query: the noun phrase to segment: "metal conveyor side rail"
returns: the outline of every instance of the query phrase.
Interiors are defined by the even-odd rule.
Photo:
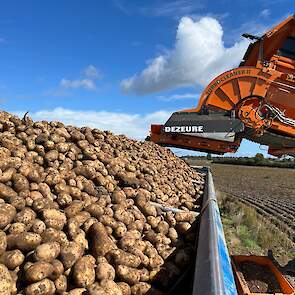
[[[202,207],[199,236],[195,272],[194,276],[193,295],[237,295],[237,292],[231,265],[229,254],[227,249],[222,225],[211,171],[206,166],[206,182]]]

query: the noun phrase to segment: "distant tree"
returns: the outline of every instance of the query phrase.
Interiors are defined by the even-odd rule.
[[[262,162],[264,162],[264,157],[262,153],[257,153],[254,158],[254,162],[257,164],[260,164],[261,166]]]
[[[264,159],[264,155],[261,153],[257,153],[255,156],[255,158],[263,160]]]
[[[212,160],[212,156],[211,153],[207,153],[207,158],[206,156],[207,160],[211,160],[210,161]]]

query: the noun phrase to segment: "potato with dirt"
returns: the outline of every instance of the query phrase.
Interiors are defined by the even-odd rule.
[[[57,242],[48,242],[40,245],[35,249],[34,255],[34,259],[37,261],[39,261],[52,262],[60,253],[61,248],[59,243]]]
[[[141,273],[138,269],[130,267],[123,265],[118,265],[116,268],[116,272],[121,280],[129,284],[129,285],[133,285],[137,283],[139,283],[141,277]]]
[[[6,251],[7,245],[7,241],[5,231],[4,233],[1,229],[0,231],[0,256]]]
[[[103,256],[111,250],[117,248],[116,244],[114,242],[108,235],[105,228],[102,223],[95,223],[90,227],[89,231],[89,235],[92,242],[92,247],[93,254],[95,258],[98,256]]]
[[[106,280],[114,280],[115,278],[115,271],[114,267],[110,264],[106,262],[100,262],[102,263],[98,263],[96,269],[96,277],[99,281]]]
[[[195,172],[169,150],[148,142],[140,142],[129,139],[123,135],[115,135],[110,132],[86,127],[79,128],[65,125],[59,122],[35,122],[26,115],[23,119],[2,111],[0,115],[0,193],[0,277],[4,284],[0,285],[0,294],[65,294],[126,295],[154,293],[161,294],[154,287],[154,280],[157,279],[157,285],[165,291],[165,287],[174,282],[186,268],[193,254],[193,224],[196,214],[190,211],[199,209],[204,180],[202,175]],[[183,211],[179,213],[163,210],[156,203],[169,207],[179,208]],[[158,276],[166,266],[171,267],[164,277]]]
[[[42,261],[38,261],[34,263],[25,271],[25,277],[28,282],[37,282],[49,277],[52,274],[53,270],[53,265],[48,262]]]
[[[75,282],[78,287],[86,287],[93,284],[95,281],[95,262],[96,262],[94,257],[90,255],[86,255],[79,259],[78,259],[73,268],[73,277]]]
[[[1,264],[0,265],[0,294],[3,295],[10,295],[13,285],[13,281],[9,272],[9,271],[5,265]]]
[[[82,258],[83,252],[83,250],[79,244],[75,242],[72,241],[67,244],[61,247],[60,255],[61,261],[63,264],[65,269],[68,269],[74,265],[81,256]]]
[[[42,280],[35,283],[30,284],[29,286],[25,288],[25,294],[28,295],[51,295],[55,294],[56,289],[54,284],[55,283],[50,280],[46,278]]]
[[[66,223],[67,219],[65,213],[61,212],[60,210],[54,209],[46,209],[42,211],[43,215],[43,220],[47,227],[48,228],[53,228],[58,230],[62,230],[62,229]]]
[[[3,253],[0,257],[0,263],[4,264],[8,269],[13,270],[24,262],[25,258],[24,254],[19,250],[17,249],[15,250],[7,251]]]
[[[6,226],[12,222],[16,214],[16,208],[9,204],[0,204],[0,229],[4,229]]]

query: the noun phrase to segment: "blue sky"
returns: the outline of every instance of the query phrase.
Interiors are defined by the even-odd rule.
[[[164,122],[172,111],[192,107],[197,104],[199,94],[212,77],[221,72],[237,65],[247,45],[240,37],[242,32],[261,33],[294,12],[294,2],[290,0],[227,1],[181,0],[162,1],[158,0],[140,1],[115,0],[111,1],[84,1],[80,0],[62,1],[53,0],[43,1],[32,0],[20,1],[0,1],[0,97],[1,109],[20,114],[28,110],[34,119],[60,120],[70,124],[94,126],[103,129],[108,129],[137,138],[145,138],[150,122],[159,123]],[[239,152],[242,156],[260,151],[257,145],[245,143]]]

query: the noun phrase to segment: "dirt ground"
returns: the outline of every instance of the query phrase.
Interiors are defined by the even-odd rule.
[[[223,198],[227,196],[231,199],[239,201],[247,205],[246,207],[255,209],[256,212],[263,216],[266,221],[265,226],[263,220],[257,219],[258,227],[263,223],[264,236],[259,237],[266,240],[261,243],[257,242],[257,237],[255,229],[255,225],[256,215],[252,224],[252,230],[248,223],[243,224],[243,222],[253,219],[253,217],[243,218],[244,214],[251,214],[251,210],[237,209],[237,204],[230,203],[221,208],[222,214],[222,220],[229,250],[233,254],[245,254],[266,255],[268,249],[273,249],[275,260],[278,259],[281,270],[290,282],[295,286],[295,187],[295,169],[276,168],[218,164],[214,164],[208,161],[195,161],[190,165],[210,166],[213,174],[215,188],[218,194]],[[234,217],[231,211],[234,210],[242,210],[243,212],[236,211]],[[275,225],[276,230],[271,229],[267,223],[273,227]],[[270,243],[270,247],[262,246]]]
[[[295,169],[289,169],[262,167],[254,167],[216,164],[212,164],[212,170],[216,189],[235,196],[247,204],[249,204],[255,208],[260,213],[270,218],[274,223],[279,225],[289,234],[291,239],[294,240],[295,236]]]
[[[213,175],[216,190],[229,194],[236,197],[241,201],[255,208],[258,212],[266,217],[288,234],[291,240],[295,241],[295,169],[245,166],[235,165],[217,164],[203,161],[201,162],[194,162],[195,165],[206,165],[211,167]]]

